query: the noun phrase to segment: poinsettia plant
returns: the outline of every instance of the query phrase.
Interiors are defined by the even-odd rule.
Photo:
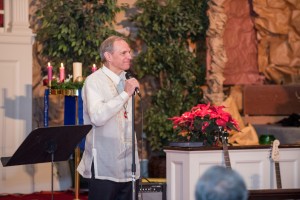
[[[226,137],[228,136],[228,132],[232,130],[239,131],[239,127],[237,121],[232,118],[231,114],[223,110],[226,107],[222,106],[214,106],[209,104],[199,104],[195,106],[189,111],[184,113],[180,116],[175,116],[169,119],[173,121],[173,129],[176,134],[176,138],[177,142],[202,142],[206,145],[212,145],[216,143],[221,135]]]

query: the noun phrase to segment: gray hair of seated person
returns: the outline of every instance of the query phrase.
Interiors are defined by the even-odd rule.
[[[197,182],[195,194],[196,200],[248,200],[248,192],[245,183],[243,179],[236,171],[220,166],[214,166],[205,171],[204,173]]]

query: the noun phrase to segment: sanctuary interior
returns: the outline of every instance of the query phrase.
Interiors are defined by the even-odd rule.
[[[264,135],[273,135],[280,140],[282,145],[295,145],[300,145],[300,4],[300,0],[208,0],[208,9],[209,27],[207,31],[206,84],[202,86],[205,99],[217,105],[225,105],[228,110],[238,121],[242,131],[230,139],[239,146],[259,145],[259,136]],[[35,41],[36,35],[32,18],[37,8],[34,6],[37,0],[0,0],[0,87],[1,91],[0,106],[0,157],[11,156],[32,130],[44,125],[44,94],[47,87],[42,84],[46,68],[40,61],[36,53],[39,47]],[[54,163],[54,171],[51,175],[51,164],[45,163],[7,167],[0,166],[0,197],[13,194],[27,194],[51,190],[51,178],[54,178],[53,185],[55,191],[67,191],[73,188],[73,176],[68,161]],[[52,106],[49,110],[49,124],[53,126],[62,125],[64,120],[64,97],[52,96],[49,101]],[[124,13],[116,15],[115,29],[127,36],[133,36],[137,30],[132,26],[126,27],[117,23],[127,17]],[[299,177],[300,150],[298,146],[294,153],[295,165],[286,165],[292,169],[287,177]],[[174,152],[180,154],[177,150],[167,148],[166,151],[171,151],[171,159],[167,160],[166,175],[170,172],[168,166],[179,157],[172,157]],[[184,199],[180,194],[172,191],[181,186],[168,187],[168,200],[172,194],[178,194],[171,200]],[[190,195],[195,183],[194,179],[186,183],[191,187],[184,191]],[[300,178],[292,183],[288,186],[300,189]],[[130,8],[134,8],[134,0],[126,1]],[[212,163],[224,164],[222,158]],[[184,149],[183,153],[194,154],[195,149],[188,153]],[[146,152],[143,160],[149,159]],[[145,86],[141,82],[141,92]],[[237,161],[236,167],[243,161]],[[265,166],[258,169],[266,170]],[[248,178],[248,186],[251,184]]]

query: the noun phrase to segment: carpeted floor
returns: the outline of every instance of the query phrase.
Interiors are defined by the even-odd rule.
[[[0,194],[0,200],[50,200],[52,199],[52,195],[51,192],[37,192],[39,193],[27,194]],[[53,200],[73,200],[75,199],[75,195],[73,191],[67,191],[63,192],[54,192],[53,195]],[[85,193],[80,193],[79,195],[79,199],[82,200],[87,200],[88,198],[88,194],[87,192]]]

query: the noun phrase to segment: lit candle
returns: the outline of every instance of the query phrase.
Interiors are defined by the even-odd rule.
[[[63,63],[61,63],[60,72],[60,79],[59,79],[61,83],[64,82],[65,76],[65,69]]]
[[[92,67],[92,72],[95,72],[97,69],[96,65],[94,63]]]
[[[48,62],[47,70],[48,72],[48,86],[51,87],[52,75],[52,65],[51,67],[50,62]]]
[[[73,82],[75,82],[78,77],[82,77],[82,63],[78,62],[74,62],[73,65]]]

